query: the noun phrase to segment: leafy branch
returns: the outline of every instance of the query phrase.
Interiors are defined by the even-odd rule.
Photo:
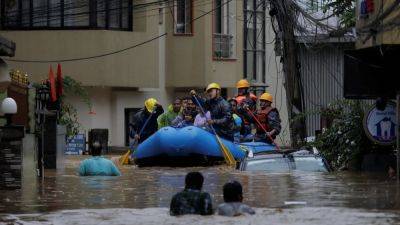
[[[63,94],[59,97],[60,107],[60,113],[59,124],[66,126],[67,136],[70,137],[77,135],[82,127],[78,120],[78,115],[77,110],[74,105],[66,101],[67,97],[73,96],[77,96],[81,98],[82,102],[86,104],[90,112],[92,112],[92,103],[89,94],[86,89],[81,83],[66,75],[63,79]],[[32,87],[39,88],[43,87],[47,84],[34,83]]]
[[[86,89],[82,85],[81,83],[66,75],[63,80],[63,90],[64,92],[60,99],[61,103],[61,114],[60,118],[59,123],[66,126],[67,134],[68,138],[78,134],[81,127],[81,125],[78,120],[78,116],[76,108],[70,103],[66,101],[66,97],[72,96],[76,96],[80,97],[82,101],[86,104],[91,113],[92,110],[92,103],[89,95]]]
[[[357,100],[338,100],[327,106],[327,108],[301,114],[300,117],[306,117],[312,115],[318,115],[322,116],[328,120],[332,121],[330,126],[322,130],[322,133],[316,136],[315,141],[308,143],[308,147],[316,147],[320,152],[328,161],[331,165],[333,169],[338,170],[346,168],[355,169],[360,169],[361,165],[362,156],[377,149],[381,150],[386,147],[379,146],[370,141],[365,134],[363,126],[364,110],[368,107],[364,102]]]
[[[356,22],[355,8],[356,4],[356,0],[327,0],[324,5],[323,8],[324,13],[328,11],[332,11],[333,15],[339,16],[340,24],[343,27],[354,27]]]

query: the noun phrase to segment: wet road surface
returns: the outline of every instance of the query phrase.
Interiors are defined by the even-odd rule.
[[[225,224],[244,224],[266,224],[270,221],[274,224],[329,224],[333,221],[337,224],[400,224],[400,190],[395,181],[387,179],[386,174],[344,173],[276,173],[272,174],[240,172],[223,166],[204,168],[139,168],[128,166],[121,168],[122,177],[77,177],[77,168],[82,157],[69,157],[63,170],[56,171],[52,170],[46,171],[46,177],[43,182],[33,177],[25,177],[22,190],[15,191],[0,191],[0,223],[45,224],[97,224],[102,221],[108,224],[150,224],[154,223],[169,224],[187,224],[189,220],[197,224]],[[169,216],[167,208],[173,194],[182,189],[184,185],[184,177],[188,171],[201,171],[205,177],[204,190],[212,195],[215,207],[222,202],[222,187],[225,182],[232,180],[237,180],[241,182],[244,188],[244,202],[257,208],[257,215],[253,217],[225,218],[214,216],[206,218],[199,216],[189,216],[177,219]]]

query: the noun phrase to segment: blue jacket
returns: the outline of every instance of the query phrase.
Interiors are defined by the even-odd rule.
[[[79,175],[82,176],[120,176],[121,174],[117,167],[116,167],[112,161],[101,156],[95,156],[81,162],[79,170]]]

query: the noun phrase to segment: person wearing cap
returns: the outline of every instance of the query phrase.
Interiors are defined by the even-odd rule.
[[[210,111],[211,119],[208,120],[207,123],[214,128],[217,134],[223,138],[232,141],[234,140],[234,122],[232,114],[232,110],[230,105],[225,99],[221,97],[221,88],[219,84],[215,83],[212,83],[207,86],[206,91],[207,95],[207,99],[203,99],[198,96],[195,90],[191,90],[190,93],[192,96],[194,102],[204,109],[204,111]]]
[[[236,84],[236,86],[238,90],[238,94],[235,98],[239,106],[246,102],[247,102],[248,105],[253,104],[251,105],[255,106],[257,99],[257,98],[254,94],[249,91],[250,85],[250,83],[245,79],[241,79],[243,80],[239,80]]]
[[[145,101],[145,106],[134,115],[131,125],[132,132],[130,133],[134,134],[132,138],[138,140],[138,143],[142,143],[144,141],[158,130],[158,124],[157,119],[164,111],[162,107],[155,98],[150,98]],[[145,127],[145,124],[148,119],[148,121]],[[143,127],[143,131],[140,133],[142,129]]]
[[[85,161],[82,161],[79,168],[79,172],[78,172],[80,176],[120,176],[121,174],[117,167],[115,165],[112,161],[101,156],[102,151],[102,147],[99,142],[94,142],[91,148],[91,151],[92,157],[84,160]]]
[[[241,114],[248,112],[243,112],[246,105],[250,111],[255,112],[256,108],[257,98],[254,94],[249,91],[250,85],[250,84],[246,79],[242,79],[237,82],[236,85],[238,91],[238,95],[233,99],[235,99],[237,104],[238,112],[237,114],[241,117],[243,121],[243,125],[241,130],[241,134],[244,138],[245,137],[251,134],[251,126],[250,122]]]
[[[272,143],[281,130],[281,122],[278,110],[274,107],[272,107],[273,100],[273,96],[266,92],[261,95],[259,99],[260,105],[260,109],[256,111],[255,116],[257,118],[258,122],[248,113],[246,114],[246,118],[250,121],[256,125],[256,129],[255,140],[264,142],[268,143]],[[267,131],[265,133],[264,129]]]

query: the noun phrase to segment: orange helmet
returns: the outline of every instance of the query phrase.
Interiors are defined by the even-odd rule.
[[[262,100],[268,101],[272,103],[273,101],[273,96],[267,92],[266,92],[262,94],[259,99]]]
[[[250,83],[245,79],[241,79],[243,80],[239,80],[236,84],[236,87],[239,88],[248,88],[250,87]]]

